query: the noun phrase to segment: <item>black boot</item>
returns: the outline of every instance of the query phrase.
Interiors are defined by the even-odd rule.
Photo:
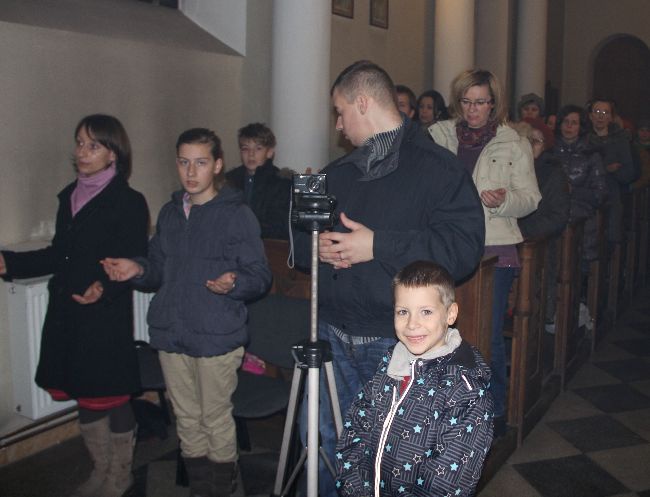
[[[202,457],[183,457],[189,480],[190,492],[188,497],[212,497],[213,495],[211,476],[211,462],[204,456]]]
[[[211,462],[212,468],[213,497],[230,497],[237,487],[238,469],[238,462],[217,463]]]

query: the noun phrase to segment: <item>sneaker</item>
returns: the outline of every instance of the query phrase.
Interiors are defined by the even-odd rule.
[[[588,307],[583,303],[581,301],[579,311],[579,324],[578,322],[579,327],[585,326],[587,330],[593,330],[593,324]]]

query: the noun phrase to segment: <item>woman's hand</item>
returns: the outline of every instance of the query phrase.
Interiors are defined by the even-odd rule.
[[[5,260],[1,252],[0,255],[0,276],[6,274],[6,265]]]
[[[103,286],[100,281],[96,281],[92,283],[84,293],[83,296],[77,294],[73,294],[72,297],[77,303],[84,305],[96,303],[103,295]]]
[[[480,192],[480,197],[484,205],[489,208],[496,208],[500,206],[505,200],[506,194],[506,189],[502,188],[492,190],[484,190]]]
[[[226,272],[217,278],[213,280],[207,280],[206,285],[207,288],[214,293],[224,295],[232,291],[235,287],[236,275],[234,272]]]
[[[126,281],[134,277],[143,275],[144,271],[143,267],[141,265],[130,259],[122,258],[106,258],[100,261],[104,269],[110,280],[121,282]]]

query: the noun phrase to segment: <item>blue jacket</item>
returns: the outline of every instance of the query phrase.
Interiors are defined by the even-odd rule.
[[[336,459],[338,493],[343,497],[388,496],[405,496],[440,497],[448,495],[465,497],[473,495],[480,476],[484,460],[493,438],[493,413],[492,398],[488,391],[489,369],[477,350],[463,341],[452,353],[430,360],[417,359],[412,363],[410,380],[403,394],[400,394],[400,381],[389,377],[386,373],[392,351],[387,354],[374,377],[364,388],[348,412],[337,448]]]
[[[133,280],[139,287],[159,288],[151,303],[147,316],[151,344],[155,349],[197,357],[222,355],[245,344],[247,340],[246,322],[247,316],[245,301],[258,297],[268,289],[272,278],[264,251],[259,225],[253,213],[243,202],[241,193],[225,185],[216,197],[204,204],[192,206],[189,217],[185,216],[182,203],[183,191],[174,192],[171,201],[163,206],[157,222],[156,232],[150,242],[148,258],[136,259],[145,269],[143,277]],[[216,278],[230,270],[237,275],[235,289],[226,295],[215,294],[205,286],[206,280]]]
[[[432,260],[446,268],[457,281],[473,273],[483,253],[485,236],[483,208],[472,180],[453,154],[432,142],[416,124],[407,119],[385,158],[373,163],[367,168],[369,147],[360,147],[325,167],[329,192],[337,197],[336,213],[344,212],[351,220],[361,223],[374,232],[373,247],[373,260],[355,265],[348,269],[336,270],[329,264],[320,264],[319,293],[320,318],[347,333],[359,336],[394,337],[392,279],[401,268],[416,260]],[[296,253],[300,264],[308,265],[310,250],[309,237],[300,232],[296,238]],[[333,230],[347,232],[340,223]]]

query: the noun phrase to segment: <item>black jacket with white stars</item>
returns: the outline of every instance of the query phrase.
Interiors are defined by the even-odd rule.
[[[390,496],[465,497],[473,495],[481,473],[485,457],[493,438],[493,402],[488,390],[490,372],[479,352],[464,341],[452,353],[430,360],[416,359],[411,365],[411,374],[407,384],[400,395],[400,381],[387,375],[387,369],[393,350],[389,351],[372,380],[362,390],[348,412],[336,454],[337,478],[336,484],[340,497]]]

